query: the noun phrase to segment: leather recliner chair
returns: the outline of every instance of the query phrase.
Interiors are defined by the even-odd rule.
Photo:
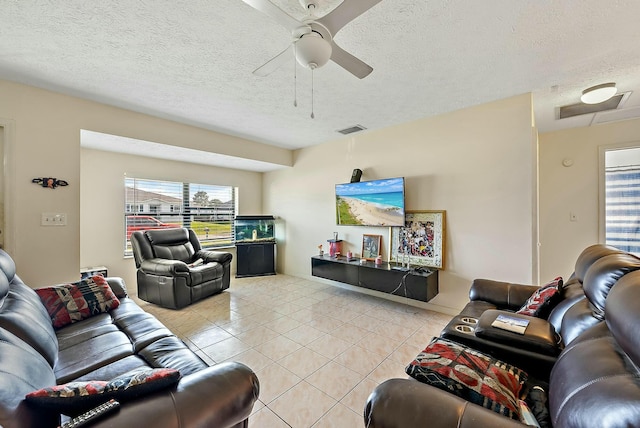
[[[179,309],[230,287],[230,269],[232,254],[225,252],[203,250],[194,231],[185,228],[135,231],[130,237],[137,271],[138,298],[170,309]]]

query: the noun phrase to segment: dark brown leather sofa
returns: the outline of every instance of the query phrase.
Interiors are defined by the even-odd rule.
[[[475,282],[470,292],[471,301],[464,309],[442,332],[442,336],[503,359],[533,375],[548,379],[548,405],[552,426],[565,428],[614,427],[640,427],[640,304],[640,260],[631,255],[609,247],[595,245],[584,250],[577,260],[575,271],[562,290],[562,299],[548,317],[548,323],[557,335],[558,345],[556,354],[540,354],[525,346],[521,340],[497,342],[476,337],[474,333],[450,334],[452,326],[464,324],[463,317],[481,318],[485,311],[517,309],[532,292],[531,287],[483,280]],[[452,394],[412,379],[391,379],[376,387],[367,401],[365,409],[365,426],[373,428],[444,427],[493,427],[524,426],[518,422],[466,401]]]
[[[194,230],[185,228],[173,228],[132,232],[131,241],[137,272],[138,298],[170,309],[179,309],[204,298],[229,288],[230,282],[230,267],[233,254],[226,252],[203,250]],[[199,260],[200,264],[194,265]]]
[[[107,416],[92,427],[154,427],[159,428],[208,427],[248,427],[248,417],[259,395],[259,384],[256,375],[246,366],[239,363],[225,363],[210,367],[154,317],[141,309],[127,294],[123,281],[118,278],[108,278],[108,282],[120,301],[120,306],[107,313],[96,315],[57,330],[53,329],[50,318],[38,295],[17,277],[13,260],[0,249],[0,374],[0,424],[3,428],[56,427],[60,422],[60,414],[32,406],[24,400],[26,394],[38,389],[73,381],[108,380],[137,368],[166,367],[178,369],[182,376],[177,386],[154,393],[123,404],[118,412]]]

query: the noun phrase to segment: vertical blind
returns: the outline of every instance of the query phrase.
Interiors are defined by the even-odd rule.
[[[125,255],[132,255],[129,237],[133,231],[177,227],[184,227],[194,230],[204,248],[213,248],[233,245],[233,222],[236,211],[235,188],[229,186],[176,182],[131,178],[125,178]]]
[[[631,253],[640,254],[640,166],[627,166],[605,167],[605,189],[606,193],[605,202],[606,231],[605,235],[607,244]]]

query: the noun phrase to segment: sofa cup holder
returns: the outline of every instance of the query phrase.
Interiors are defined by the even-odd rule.
[[[471,317],[464,316],[466,317],[461,317],[461,319],[460,319],[463,323],[471,325],[475,325],[478,323],[478,319]]]
[[[459,325],[455,325],[454,329],[459,332],[467,334],[469,334],[473,333],[475,329],[472,327],[468,325],[464,325],[460,324]]]

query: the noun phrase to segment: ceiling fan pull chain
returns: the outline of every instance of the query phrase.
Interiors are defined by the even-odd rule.
[[[294,44],[294,94],[294,104],[293,102],[294,107],[297,107],[297,60],[295,60],[297,52],[295,42]]]
[[[311,118],[313,119],[315,118],[314,111],[314,70],[312,67],[311,72]]]

